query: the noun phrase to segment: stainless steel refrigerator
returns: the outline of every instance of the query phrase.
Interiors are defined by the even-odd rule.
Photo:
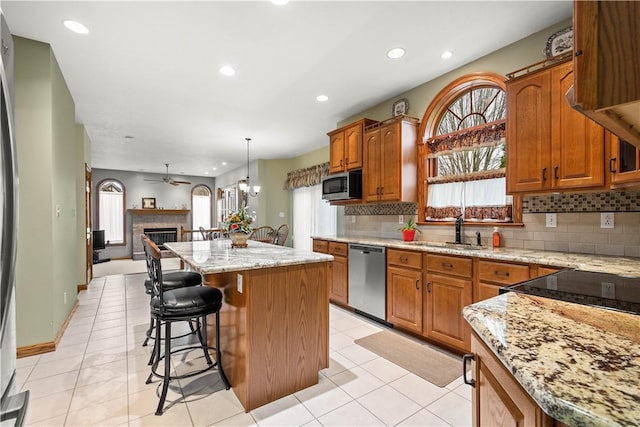
[[[0,222],[3,226],[0,230],[0,332],[1,336],[0,353],[0,382],[2,394],[0,405],[2,426],[9,425],[21,426],[25,418],[29,395],[28,391],[19,393],[15,384],[16,352],[15,282],[15,266],[17,239],[17,208],[18,182],[16,166],[16,149],[13,131],[14,127],[13,114],[13,40],[0,9],[1,44],[0,49],[1,104],[0,177]]]

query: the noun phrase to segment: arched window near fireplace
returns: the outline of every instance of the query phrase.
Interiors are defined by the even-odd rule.
[[[98,191],[97,205],[97,225],[94,229],[105,231],[105,241],[110,245],[122,245],[126,244],[125,228],[125,213],[126,191],[124,186],[120,181],[108,178],[100,182],[97,187]]]

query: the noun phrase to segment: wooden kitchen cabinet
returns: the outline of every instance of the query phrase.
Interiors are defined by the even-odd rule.
[[[426,267],[425,278],[425,292],[423,292],[423,335],[442,344],[464,351],[469,351],[470,345],[470,328],[462,315],[462,308],[472,303],[472,258],[436,255],[427,253],[423,255]]]
[[[329,285],[330,301],[344,305],[348,305],[348,244],[346,243],[329,241],[320,239],[313,239],[313,251],[321,253],[333,255],[335,260],[331,263],[330,272]]]
[[[387,249],[387,321],[395,325],[418,333],[422,333],[422,311],[423,307],[422,292],[422,254],[418,252],[393,249]]]
[[[640,25],[640,1],[574,1],[573,26],[575,83],[572,95],[574,105],[593,120],[599,123],[621,138],[640,148],[640,61]]]
[[[334,242],[330,241],[328,244],[328,253],[334,256],[334,259],[332,268],[330,292],[330,300],[344,305],[348,304],[348,243]]]
[[[612,188],[618,188],[630,186],[640,186],[640,149],[624,140],[620,140],[617,136],[609,134],[610,142],[610,148],[611,154],[609,160],[610,183]]]
[[[363,119],[345,126],[328,133],[330,141],[330,165],[329,172],[330,174],[343,172],[355,169],[361,169],[363,166],[363,141],[364,127],[376,123],[376,121],[369,119]]]
[[[478,264],[477,280],[473,294],[473,302],[481,301],[498,295],[500,287],[513,285],[530,279],[530,266],[527,264],[517,264],[479,259]]]
[[[364,142],[363,183],[363,199],[367,202],[382,202],[399,201],[416,202],[416,168],[417,148],[416,144],[417,130],[417,120],[402,116],[372,125],[365,128]]]
[[[507,84],[507,193],[554,191],[568,189],[582,189],[604,187],[605,183],[604,168],[604,159],[605,137],[603,128],[571,108],[564,97],[573,84],[573,66],[570,60],[510,79]]]
[[[472,332],[471,339],[471,350],[474,355],[474,362],[473,375],[475,383],[472,395],[472,426],[532,426],[541,427],[554,425],[554,420],[543,412],[542,410],[493,353],[480,339],[476,334]]]

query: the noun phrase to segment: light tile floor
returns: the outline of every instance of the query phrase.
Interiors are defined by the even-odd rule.
[[[26,424],[34,426],[208,426],[213,425],[236,426],[319,426],[376,426],[381,425],[416,426],[466,426],[471,424],[471,389],[459,378],[442,389],[355,344],[354,340],[381,330],[382,326],[334,306],[330,310],[330,367],[321,372],[318,384],[247,413],[243,409],[232,390],[225,391],[215,369],[202,375],[171,383],[164,415],[155,416],[160,380],[145,384],[149,371],[147,364],[150,348],[141,346],[148,323],[148,298],[143,289],[144,273],[96,278],[78,295],[79,305],[55,352],[17,359],[17,386],[32,391]]]

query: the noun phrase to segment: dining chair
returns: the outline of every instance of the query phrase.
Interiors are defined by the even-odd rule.
[[[262,226],[255,229],[250,233],[249,238],[251,240],[259,241],[261,242],[274,244],[276,236],[275,230],[269,226]]]
[[[287,239],[289,232],[289,226],[286,224],[281,224],[276,231],[276,237],[275,242],[277,245],[284,246],[285,243]]]

